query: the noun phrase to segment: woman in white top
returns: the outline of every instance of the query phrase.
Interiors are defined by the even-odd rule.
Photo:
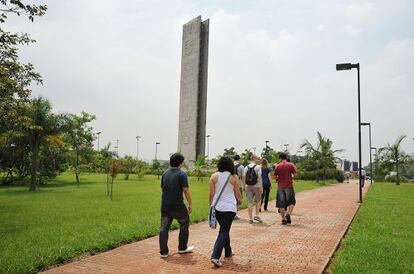
[[[219,233],[216,240],[211,258],[211,262],[217,266],[223,266],[219,259],[220,259],[223,249],[225,249],[225,257],[231,257],[233,254],[230,244],[230,236],[229,234],[231,225],[237,212],[237,199],[241,204],[242,198],[239,187],[237,176],[234,175],[234,165],[232,160],[228,157],[221,157],[217,165],[218,171],[211,176],[210,181],[210,205],[214,205],[223,187],[225,187],[221,196],[216,205],[216,217],[220,227]],[[227,179],[229,180],[226,186]]]

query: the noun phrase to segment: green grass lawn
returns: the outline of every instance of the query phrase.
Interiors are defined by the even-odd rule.
[[[333,273],[414,273],[414,184],[404,183],[399,186],[389,183],[375,183],[367,195],[353,222],[348,235],[342,242],[340,248],[336,254],[332,264],[332,269]]]
[[[160,215],[160,197],[161,192],[159,180],[152,176],[147,176],[139,182],[134,175],[128,182],[120,174],[114,185],[114,198],[113,202],[106,195],[106,174],[87,174],[81,176],[81,184],[79,188],[74,184],[74,175],[66,172],[34,193],[29,193],[26,187],[0,187],[0,273],[35,272],[43,269],[47,266],[66,261],[87,252],[92,253],[107,250],[127,242],[143,239],[157,234],[159,229]],[[197,182],[196,178],[190,178],[190,187],[193,200],[193,213],[191,217],[192,223],[206,219],[209,210],[208,197],[208,181],[205,177],[203,182]],[[318,187],[324,184],[313,182],[298,182],[296,184],[296,192]],[[271,196],[275,196],[274,188]],[[174,223],[175,229],[178,224]]]

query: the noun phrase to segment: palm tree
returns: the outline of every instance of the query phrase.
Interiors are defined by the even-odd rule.
[[[383,154],[383,157],[387,162],[391,162],[395,164],[397,176],[397,180],[396,185],[400,185],[399,178],[399,165],[400,163],[404,163],[406,158],[406,154],[402,151],[400,147],[401,143],[406,136],[407,135],[402,135],[397,138],[395,142],[391,145],[388,143],[386,147],[380,148],[378,152],[379,154]]]
[[[317,134],[317,143],[314,147],[309,141],[305,139],[305,140],[300,147],[305,149],[307,156],[312,162],[312,168],[316,170],[321,169],[323,170],[324,177],[325,177],[326,169],[331,168],[337,167],[335,163],[338,158],[334,154],[344,151],[343,149],[335,150],[332,149],[332,145],[333,143],[330,139],[325,137],[318,131]]]
[[[61,120],[59,115],[54,114],[51,112],[52,108],[51,103],[46,99],[42,97],[39,97],[32,100],[28,105],[26,117],[28,121],[27,132],[29,139],[30,137],[31,159],[31,177],[29,191],[36,191],[36,186],[38,166],[40,145],[46,141],[51,136],[56,134],[60,132],[61,126]]]

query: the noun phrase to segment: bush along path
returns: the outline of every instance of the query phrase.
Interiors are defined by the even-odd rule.
[[[240,212],[241,220],[234,221],[231,232],[231,244],[235,255],[229,259],[224,259],[224,266],[220,269],[229,272],[304,273],[322,273],[325,267],[351,222],[359,206],[358,202],[358,186],[354,180],[350,184],[337,184],[302,192],[297,194],[297,205],[292,216],[292,225],[282,226],[273,201],[271,210],[262,213],[263,224],[249,224],[246,209]],[[218,230],[211,230],[206,222],[201,222],[190,227],[190,239],[189,244],[195,246],[194,253],[182,255],[177,252],[177,241],[178,231],[172,231],[169,238],[170,256],[166,260],[159,257],[158,237],[154,237],[138,242],[126,245],[107,252],[85,258],[81,260],[48,270],[47,273],[175,273],[203,273],[213,272],[215,268],[210,261],[211,252]],[[368,190],[367,185],[364,192]]]

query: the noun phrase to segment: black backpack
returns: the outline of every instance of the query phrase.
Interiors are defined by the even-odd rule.
[[[247,169],[245,180],[247,185],[255,185],[257,183],[258,179],[257,175],[255,171],[255,169],[256,165],[252,166],[254,167],[247,166],[248,170]]]
[[[236,165],[235,164],[234,171],[235,175],[238,177],[239,177],[238,172],[238,168],[242,165],[240,163]]]

